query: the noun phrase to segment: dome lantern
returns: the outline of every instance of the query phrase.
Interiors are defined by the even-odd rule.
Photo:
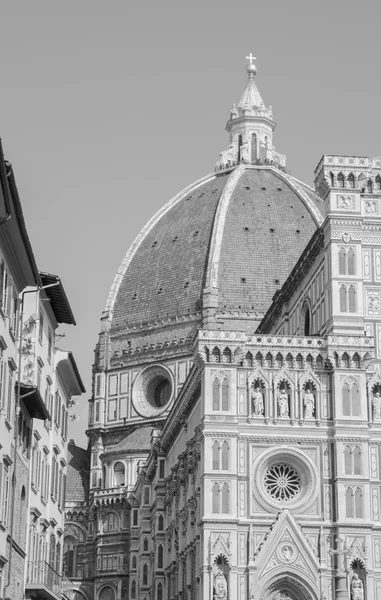
[[[234,103],[226,129],[230,136],[230,141],[229,149],[221,152],[216,165],[216,170],[222,170],[241,163],[248,164],[275,164],[285,168],[286,157],[276,152],[273,143],[273,135],[276,125],[274,121],[271,106],[266,107],[255,82],[257,69],[253,62],[255,58],[251,53],[247,58],[250,62],[246,67],[248,75],[248,81],[237,108]]]

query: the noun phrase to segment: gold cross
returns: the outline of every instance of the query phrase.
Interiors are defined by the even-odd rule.
[[[251,52],[250,55],[245,58],[247,59],[251,62],[249,63],[252,64],[253,60],[256,60],[256,57],[253,56]]]

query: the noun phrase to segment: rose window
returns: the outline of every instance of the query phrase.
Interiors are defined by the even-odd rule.
[[[267,469],[264,480],[265,489],[272,498],[280,502],[289,501],[296,497],[300,492],[301,488],[300,481],[300,477],[297,471],[289,465],[285,464],[275,464]]]

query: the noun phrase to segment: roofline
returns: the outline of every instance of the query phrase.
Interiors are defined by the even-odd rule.
[[[39,274],[43,285],[49,285],[59,282],[54,287],[50,287],[44,290],[50,301],[50,304],[58,323],[62,323],[76,325],[76,323],[70,304],[59,276],[41,271]]]
[[[82,393],[85,393],[86,391],[81,377],[73,353],[70,351],[68,351],[68,358],[70,362],[78,382],[78,385],[81,390]]]
[[[259,335],[268,333],[275,320],[279,317],[282,307],[290,298],[306,271],[303,268],[303,274],[301,267],[315,259],[324,243],[324,236],[322,228],[318,228],[312,236],[305,249],[280,290],[274,295],[272,303],[260,323],[256,331]]]
[[[102,320],[112,320],[112,314],[115,302],[121,283],[128,268],[135,254],[147,235],[160,219],[187,194],[196,189],[201,185],[217,178],[219,174],[214,172],[203,177],[185,188],[158,210],[138,234],[128,250],[115,276],[107,299],[106,306],[102,315]]]
[[[16,219],[24,245],[36,285],[40,285],[40,276],[30,240],[28,235],[24,218],[20,199],[16,183],[14,171],[12,165],[9,163],[7,175],[11,197],[14,205]]]

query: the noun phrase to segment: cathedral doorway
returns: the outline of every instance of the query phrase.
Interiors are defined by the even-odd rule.
[[[302,600],[302,599],[297,597],[292,593],[289,591],[285,590],[281,590],[281,591],[275,593],[271,599],[272,600]]]

